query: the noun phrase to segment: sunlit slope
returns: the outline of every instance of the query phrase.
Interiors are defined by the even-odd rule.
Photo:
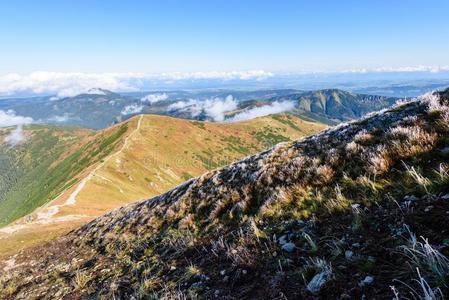
[[[101,214],[123,205],[160,194],[191,178],[202,174],[208,170],[229,164],[232,161],[268,148],[277,143],[297,139],[320,131],[325,125],[305,121],[292,115],[282,114],[235,123],[213,123],[192,121],[161,116],[149,115],[137,116],[123,123],[88,137],[89,141],[76,152],[81,152],[81,156],[90,162],[75,176],[76,180],[67,176],[65,181],[73,183],[53,201],[37,209],[32,213],[0,230],[0,239],[7,243],[0,243],[0,255],[14,252],[18,249],[51,238],[82,224]],[[106,141],[112,141],[110,146],[103,150]]]
[[[4,225],[30,212],[50,199],[56,197],[63,189],[68,188],[72,183],[67,178],[71,171],[76,172],[75,168],[71,169],[71,162],[76,161],[76,152],[70,153],[70,149],[78,149],[82,140],[89,137],[93,132],[87,130],[64,128],[58,128],[47,126],[31,126],[24,129],[26,141],[13,147],[5,143],[0,143],[0,166],[1,170],[0,179],[0,225]],[[0,142],[13,129],[0,129]]]
[[[1,165],[2,171],[0,178],[0,226],[5,225],[31,212],[37,208],[54,199],[77,184],[87,168],[98,163],[115,149],[116,144],[121,142],[121,136],[126,133],[128,124],[124,124],[98,133],[89,130],[47,126],[31,126],[25,129],[26,140],[22,143],[13,147],[5,143],[0,144]],[[3,129],[0,139],[2,141],[10,129]]]
[[[138,121],[138,129],[130,137],[126,146],[115,154],[99,169],[95,173],[76,197],[76,205],[66,206],[61,209],[62,214],[78,214],[94,216],[127,203],[157,195],[193,177],[215,168],[226,165],[233,161],[248,155],[270,147],[280,142],[297,139],[303,136],[312,134],[322,129],[324,125],[304,121],[287,114],[254,119],[250,121],[235,123],[214,123],[191,121],[169,117],[150,115],[135,117],[130,122]]]

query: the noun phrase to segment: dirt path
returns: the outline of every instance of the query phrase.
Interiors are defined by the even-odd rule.
[[[136,128],[126,137],[122,146],[119,150],[108,156],[99,164],[85,177],[81,181],[73,192],[69,196],[65,202],[57,205],[52,204],[67,192],[63,192],[53,200],[44,206],[38,209],[34,212],[36,216],[31,222],[26,222],[26,216],[16,223],[0,228],[0,234],[10,234],[28,228],[37,224],[47,224],[61,222],[74,221],[88,216],[84,215],[70,215],[55,217],[62,207],[75,205],[77,197],[91,179],[97,176],[103,179],[108,179],[104,177],[96,174],[102,167],[112,159],[123,153],[123,151],[128,149],[130,144],[130,139],[138,133],[141,127],[141,123],[144,115],[140,115]]]
[[[76,198],[85,186],[87,182],[88,182],[96,175],[95,173],[113,158],[119,155],[120,154],[129,147],[129,140],[140,130],[142,118],[143,118],[143,115],[140,115],[139,118],[138,123],[135,129],[126,137],[122,146],[118,151],[114,153],[109,156],[101,163],[87,176],[82,180],[75,190],[69,197],[63,205],[74,205],[76,202]]]

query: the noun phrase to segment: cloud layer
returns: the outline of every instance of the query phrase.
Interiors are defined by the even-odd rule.
[[[136,104],[132,104],[127,106],[126,106],[122,109],[121,114],[124,115],[137,114],[143,111],[143,106],[141,105]]]
[[[218,98],[213,98],[204,100],[190,99],[186,101],[180,101],[170,105],[168,108],[169,111],[177,110],[189,112],[192,118],[198,117],[202,113],[210,119],[216,122],[221,122],[225,120],[225,113],[234,110],[238,108],[237,102],[231,94],[224,99]]]
[[[253,108],[235,115],[231,118],[226,121],[232,122],[248,120],[253,118],[260,117],[283,112],[293,110],[296,104],[292,101],[288,101],[280,102],[276,101],[268,105]]]
[[[253,71],[212,72],[172,73],[153,74],[137,73],[72,73],[50,72],[34,72],[26,75],[14,74],[9,74],[0,76],[0,96],[6,96],[20,94],[50,94],[55,95],[59,98],[73,96],[84,93],[96,88],[100,88],[117,92],[124,92],[141,91],[142,89],[150,87],[157,83],[169,84],[174,82],[198,80],[219,80],[223,81],[232,80],[261,80],[273,76],[272,73],[259,70]]]
[[[5,111],[4,110],[0,110],[0,127],[5,127],[21,125],[29,124],[33,122],[33,120],[31,117],[27,117],[16,115],[16,114],[13,110],[9,110]]]
[[[146,95],[146,96],[141,98],[141,101],[144,102],[148,102],[151,104],[156,103],[158,102],[167,100],[169,96],[165,93],[160,93],[162,94],[155,93],[157,94],[152,94]]]
[[[33,122],[33,118],[16,115],[15,111],[10,110],[6,111],[0,110],[0,127],[18,126],[13,130],[11,131],[9,135],[5,137],[4,141],[13,147],[25,140],[25,136],[23,132],[23,125],[29,124]]]

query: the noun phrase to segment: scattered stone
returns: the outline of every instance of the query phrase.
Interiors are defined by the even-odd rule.
[[[282,235],[279,239],[278,242],[281,246],[287,243],[287,237],[286,235]]]
[[[349,294],[342,293],[344,294],[341,294],[339,299],[342,300],[347,300],[352,299],[351,296],[347,295]]]
[[[282,245],[282,249],[285,251],[290,253],[293,252],[296,247],[294,243],[290,242],[289,242]]]
[[[357,210],[361,208],[361,205],[356,203],[357,204],[352,204],[351,207],[353,210]]]
[[[442,196],[441,199],[444,200],[449,200],[449,194],[446,194]]]
[[[412,201],[410,202],[418,201],[419,199],[419,198],[413,195],[408,195],[404,197],[404,201]]]
[[[363,286],[371,285],[373,283],[374,279],[372,276],[367,276],[361,281],[360,285]]]
[[[242,272],[243,275],[246,275],[247,274],[247,270],[243,269]]]
[[[432,206],[427,206],[424,211],[427,212],[431,211],[434,207],[431,205]]]
[[[360,248],[360,243],[354,243],[352,246],[355,248]]]
[[[224,276],[226,274],[226,270],[221,270],[220,273],[221,276]]]
[[[223,279],[224,282],[228,282],[229,280],[229,276],[225,276]]]
[[[215,297],[218,297],[220,293],[220,291],[219,290],[215,290],[214,293]]]
[[[204,287],[204,283],[202,282],[197,282],[193,283],[190,287],[192,289],[196,289]]]
[[[176,266],[171,266],[170,269],[170,271],[172,271],[176,270]]]
[[[352,259],[354,254],[353,251],[350,250],[346,250],[345,253],[345,257],[347,260],[351,260]]]
[[[315,275],[312,279],[307,286],[307,290],[315,294],[319,292],[322,286],[332,278],[332,272],[329,268]]]

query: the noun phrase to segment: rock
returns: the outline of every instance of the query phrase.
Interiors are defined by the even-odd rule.
[[[226,270],[221,270],[220,273],[221,276],[224,276],[226,274]]]
[[[440,153],[444,155],[445,155],[449,154],[449,147],[445,147],[445,148],[440,149]]]
[[[410,202],[418,201],[419,199],[419,198],[413,195],[408,195],[404,197],[404,201],[412,201]]]
[[[431,206],[427,206],[424,211],[427,212],[431,211],[433,208],[432,204]]]
[[[243,275],[246,275],[247,274],[247,270],[243,269],[242,272]]]
[[[170,269],[170,271],[172,271],[176,270],[176,266],[171,266]]]
[[[360,248],[360,243],[355,243],[351,246],[355,248]]]
[[[361,205],[357,203],[356,204],[352,204],[351,207],[353,210],[357,210],[361,208]]]
[[[229,280],[229,276],[225,276],[223,279],[224,282],[228,282]]]
[[[442,196],[441,199],[444,200],[449,200],[449,194],[446,194]]]
[[[353,251],[350,250],[346,250],[345,253],[345,257],[347,260],[351,260],[352,259],[354,254]]]
[[[282,235],[279,239],[278,242],[281,246],[287,243],[287,237],[286,235]]]
[[[332,278],[332,273],[330,269],[327,269],[315,275],[312,279],[307,286],[307,290],[314,294],[319,292],[322,286],[328,281]]]
[[[282,249],[285,251],[290,253],[293,252],[296,247],[294,243],[288,242],[289,243],[284,243],[286,244],[282,245]]]
[[[204,283],[202,282],[197,282],[193,283],[190,287],[192,289],[198,289],[204,287]]]
[[[372,276],[367,276],[361,281],[360,285],[363,286],[371,285],[373,283],[374,279]]]
[[[215,290],[214,293],[215,297],[218,297],[220,293],[220,291],[219,290]]]
[[[341,294],[339,299],[342,300],[347,300],[352,299],[351,296],[347,295],[349,294],[344,293],[342,294]]]

